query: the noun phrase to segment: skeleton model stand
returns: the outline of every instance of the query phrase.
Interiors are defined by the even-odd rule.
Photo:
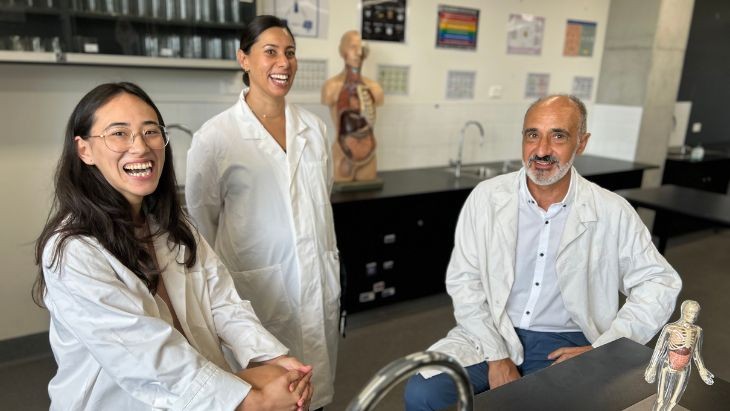
[[[701,355],[701,349],[703,334],[703,330],[695,324],[700,310],[699,304],[692,300],[685,300],[681,306],[681,318],[675,322],[665,325],[659,337],[648,367],[645,372],[645,380],[650,383],[654,382],[658,376],[658,389],[653,411],[670,411],[678,402],[686,388],[691,368],[691,359],[694,359],[701,377],[706,384],[712,385],[714,375],[705,367]]]

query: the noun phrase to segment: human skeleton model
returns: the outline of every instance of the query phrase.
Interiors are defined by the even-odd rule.
[[[714,376],[705,366],[700,353],[701,349],[703,333],[702,328],[694,324],[700,311],[700,305],[694,300],[685,300],[681,306],[681,318],[675,322],[665,325],[660,335],[651,359],[644,376],[647,382],[653,383],[657,376],[657,366],[662,365],[658,372],[659,376],[657,398],[652,411],[669,411],[676,405],[686,388],[691,368],[691,359],[693,358],[703,381],[708,385],[712,385]]]
[[[376,165],[375,154],[376,142],[373,132],[375,117],[375,107],[383,102],[383,90],[376,82],[360,75],[362,64],[367,55],[367,49],[362,46],[362,41],[357,31],[348,31],[343,35],[340,45],[340,53],[345,61],[345,70],[325,82],[322,91],[322,103],[329,106],[336,129],[337,140],[333,146],[334,178],[336,182],[372,180],[376,178]]]

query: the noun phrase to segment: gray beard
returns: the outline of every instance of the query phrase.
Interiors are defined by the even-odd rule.
[[[528,167],[523,160],[523,166],[525,167],[526,173],[528,177],[534,184],[542,186],[546,186],[551,185],[562,179],[568,172],[571,168],[575,159],[577,151],[577,146],[576,149],[567,163],[561,165],[558,161],[557,165],[558,171],[554,175],[550,176],[542,176],[542,172],[536,172]]]

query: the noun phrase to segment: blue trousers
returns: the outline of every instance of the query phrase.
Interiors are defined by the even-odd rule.
[[[547,355],[558,348],[567,347],[574,347],[590,345],[582,332],[551,333],[530,331],[515,328],[523,347],[525,356],[524,361],[517,369],[523,377],[548,366],[554,361],[547,359]],[[427,411],[438,410],[454,405],[457,400],[457,393],[456,386],[448,375],[443,373],[427,379],[418,374],[410,378],[406,386],[404,398],[406,411]],[[489,389],[488,380],[488,366],[486,361],[465,368],[476,395]]]

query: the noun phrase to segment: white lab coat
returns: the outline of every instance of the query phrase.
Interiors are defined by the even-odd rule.
[[[623,198],[584,179],[573,169],[575,198],[563,232],[556,259],[556,273],[565,307],[595,348],[623,336],[643,344],[648,342],[662,327],[673,311],[681,285],[680,277],[659,253],[651,241],[651,236],[635,211]],[[505,307],[515,276],[515,256],[518,221],[518,178],[526,178],[523,170],[483,181],[472,191],[461,212],[456,228],[454,249],[447,270],[446,287],[453,300],[457,326],[429,349],[453,355],[464,366],[510,357],[516,365],[523,362],[523,350]],[[627,296],[626,303],[619,308],[618,291]],[[423,373],[427,377],[436,373]]]
[[[189,269],[183,264],[186,247],[169,247],[166,234],[154,240],[157,261],[162,269],[161,277],[185,335],[181,334],[162,318],[155,298],[134,274],[93,238],[79,237],[68,240],[63,252],[62,264],[48,268],[58,237],[53,237],[44,248],[43,263],[47,290],[44,300],[51,317],[49,336],[58,371],[49,384],[51,410],[209,410],[232,411],[250,391],[250,386],[231,372],[223,356],[220,344],[225,344],[243,365],[251,361],[264,361],[286,353],[286,348],[262,327],[248,302],[241,300],[235,291],[229,273],[203,239],[198,242],[196,264]]]
[[[318,117],[291,104],[286,105],[286,153],[259,122],[244,100],[245,89],[235,105],[206,122],[194,136],[187,160],[186,201],[188,209],[203,236],[213,245],[216,252],[232,273],[236,287],[243,298],[250,299],[256,313],[265,327],[290,349],[290,354],[314,367],[312,409],[327,405],[333,398],[338,336],[340,287],[339,282],[339,264],[329,195],[332,181],[332,169],[324,124]]]

